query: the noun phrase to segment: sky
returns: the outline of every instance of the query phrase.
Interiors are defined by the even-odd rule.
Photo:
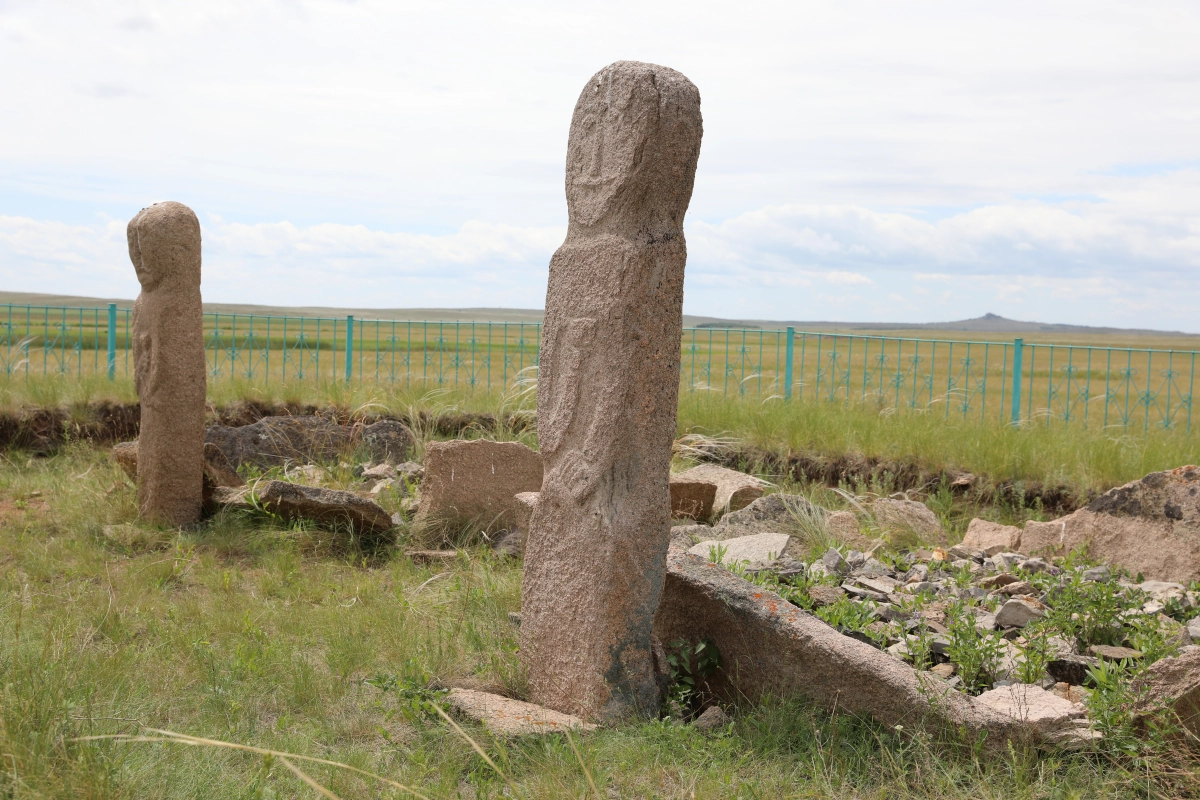
[[[588,77],[613,60],[630,59],[667,65],[686,74],[700,89],[705,131],[693,197],[687,217],[686,313],[745,319],[930,322],[996,315],[1049,322],[1200,331],[1200,4],[1193,2],[809,2],[406,3],[402,2],[71,2],[0,2],[0,290],[133,298],[139,289],[125,246],[124,225],[144,205],[170,199],[192,206],[203,225],[203,295],[206,301],[365,308],[543,306],[548,260],[566,233],[563,163],[572,108]]]

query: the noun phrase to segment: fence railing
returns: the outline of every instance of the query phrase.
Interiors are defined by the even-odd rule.
[[[1098,347],[1082,345],[927,339],[769,329],[685,328],[681,353],[681,388],[686,391],[786,401],[869,404],[883,410],[906,410],[958,419],[1046,425],[1066,423],[1145,431],[1155,428],[1190,434],[1197,351]],[[469,389],[507,389],[539,364],[540,323],[402,321],[205,313],[204,330],[210,381],[241,379],[266,385],[335,381],[357,384],[411,384]],[[0,378],[41,376],[132,375],[130,309],[0,305]]]

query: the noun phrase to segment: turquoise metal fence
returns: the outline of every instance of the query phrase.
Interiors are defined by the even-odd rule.
[[[1029,342],[908,338],[774,330],[708,328],[685,328],[681,352],[681,389],[766,400],[864,404],[886,412],[902,411],[1023,425],[1079,424],[1131,431],[1161,429],[1190,434],[1197,351],[1123,348]],[[269,385],[337,381],[349,384],[414,385],[502,391],[532,376],[538,363],[541,326],[537,323],[404,321],[205,313],[205,342],[210,381],[241,380]],[[131,374],[131,309],[0,305],[0,378],[103,375],[110,379]]]

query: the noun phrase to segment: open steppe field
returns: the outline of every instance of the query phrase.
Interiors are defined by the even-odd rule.
[[[722,327],[723,323],[707,322],[684,330],[679,358],[683,392],[765,400],[793,398],[926,414],[964,422],[1067,424],[1116,433],[1163,431],[1192,435],[1192,397],[1196,388],[1196,336],[1135,332],[1057,332],[1007,333],[922,329],[845,328],[797,329],[791,339],[786,328]],[[501,392],[530,377],[539,360],[541,328],[537,312],[470,310],[440,312],[400,311],[385,317],[315,316],[302,313],[313,309],[288,309],[288,317],[269,307],[211,307],[204,318],[206,357],[212,384],[244,381],[278,392],[339,381],[368,390]],[[129,377],[132,367],[129,307],[0,305],[0,374],[11,381],[55,377],[78,380],[100,376]]]
[[[408,558],[405,547],[439,544],[405,523],[395,546],[368,552],[335,533],[250,512],[225,512],[188,531],[157,529],[136,522],[134,487],[111,461],[107,448],[78,440],[45,457],[10,448],[0,461],[0,754],[0,788],[7,797],[253,798],[317,796],[291,772],[291,763],[340,797],[859,798],[1192,797],[1200,771],[1187,742],[1164,745],[1121,736],[1089,751],[988,750],[981,741],[884,728],[850,714],[824,711],[793,697],[742,703],[727,725],[709,735],[670,719],[584,734],[505,741],[465,722],[460,733],[431,709],[443,685],[475,686],[520,697],[524,689],[509,612],[520,610],[520,561],[496,556],[478,536],[462,530],[457,559],[431,566]],[[751,441],[805,442],[812,418],[780,416],[752,405],[740,415],[684,405],[690,422],[720,421]],[[956,540],[972,515],[1012,522],[1039,515],[1037,509],[992,505],[934,489],[924,496]],[[296,755],[287,758],[206,746],[89,737],[155,737],[158,729]],[[821,485],[768,478],[830,509],[848,508],[845,497]],[[462,434],[536,442],[533,431],[500,426],[490,431],[468,430]],[[353,479],[347,465],[327,464],[331,485],[349,487]],[[467,405],[444,397],[423,399],[434,412]],[[1113,469],[1141,469],[1129,455]],[[424,429],[415,456],[436,435]],[[384,784],[364,773],[378,774],[411,790]],[[388,511],[401,507],[397,498],[383,497]],[[333,394],[322,400],[361,399]]]

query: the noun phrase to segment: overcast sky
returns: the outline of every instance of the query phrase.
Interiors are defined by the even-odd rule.
[[[296,2],[0,2],[0,289],[133,298],[139,289],[125,249],[124,225],[143,205],[170,198],[190,205],[202,220],[205,300],[361,307],[542,307],[549,256],[565,235],[564,156],[572,106],[587,78],[609,62],[629,58],[669,65],[689,76],[701,92],[705,134],[688,222],[686,312],[728,317],[897,321],[957,320],[990,312],[1023,320],[1200,330],[1200,3],[1189,2],[709,2],[501,3]]]

